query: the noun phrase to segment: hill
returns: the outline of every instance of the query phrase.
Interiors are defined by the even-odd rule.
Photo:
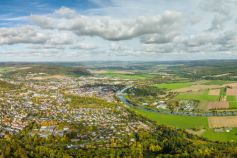
[[[29,73],[43,73],[51,75],[60,75],[77,76],[87,76],[91,75],[91,73],[83,67],[67,67],[63,66],[47,65],[27,65],[26,68],[22,69],[20,69],[16,67],[16,70],[14,71],[9,72],[5,75],[12,75],[16,74],[25,75]]]

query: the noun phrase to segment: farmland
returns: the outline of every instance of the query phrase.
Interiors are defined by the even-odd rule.
[[[227,100],[229,103],[229,107],[233,109],[237,108],[237,105],[236,96],[227,96]]]
[[[157,122],[159,124],[163,125],[167,125],[173,127],[185,129],[203,129],[200,136],[204,137],[210,140],[219,141],[236,141],[237,139],[237,128],[224,129],[220,129],[220,131],[216,132],[215,129],[211,128],[209,128],[208,123],[208,118],[206,117],[199,117],[183,116],[179,116],[164,114],[158,114],[154,112],[141,110],[142,109],[131,109],[133,110],[138,114],[148,118],[152,120]],[[230,131],[225,131],[228,130]]]
[[[233,102],[229,102],[229,107],[235,109],[237,108],[237,102],[235,101]]]
[[[232,89],[228,88],[226,94],[229,96],[237,96],[237,89]]]
[[[226,101],[220,101],[216,102],[209,102],[208,105],[208,109],[228,109],[229,107],[229,103]]]
[[[192,83],[190,82],[184,82],[182,83],[170,83],[156,84],[155,86],[159,88],[170,89],[176,89],[188,87],[192,85]]]
[[[143,110],[141,109],[133,108],[132,111],[133,109],[136,113],[148,118],[152,120],[157,122],[159,124],[171,126],[184,129],[189,128],[207,128],[208,126],[208,122],[206,117],[200,117],[184,116],[180,116],[165,114],[159,114],[155,112]]]
[[[213,89],[209,90],[209,91],[208,95],[212,95],[219,96],[220,94],[220,89]]]
[[[184,116],[180,116],[164,114],[158,114],[155,112],[141,110],[143,109],[132,108],[133,111],[142,116],[150,119],[157,122],[158,124],[165,125],[178,128],[187,129],[196,129],[202,130],[202,131],[199,136],[201,136],[211,140],[220,141],[236,141],[237,139],[237,128],[224,129],[220,129],[220,131],[216,132],[215,129],[209,127],[208,122],[209,118],[205,117],[200,117]],[[189,132],[194,134],[197,133],[192,130],[186,130]],[[228,130],[230,131],[225,131]]]
[[[222,130],[224,131],[219,132],[215,132],[214,129],[208,129],[202,136],[210,140],[217,141],[225,141],[236,142],[237,138],[237,128],[233,128],[232,130],[228,131]]]
[[[206,90],[207,91],[195,92],[185,93],[181,93],[175,97],[177,98],[175,99],[183,99],[192,100],[207,101],[217,101],[219,100],[219,96],[213,95],[208,95],[208,91]]]
[[[227,101],[233,102],[236,101],[236,96],[227,96]]]
[[[206,87],[202,85],[198,85],[193,85],[189,87],[184,87],[187,89],[192,89],[192,91],[186,92],[188,91],[183,92],[183,88],[179,89],[175,89],[175,91],[179,92],[177,96],[175,98],[180,100],[184,99],[193,100],[198,100],[199,102],[199,106],[197,107],[201,107],[203,111],[208,111],[213,110],[224,109],[228,110],[229,109],[236,109],[237,107],[237,102],[236,98],[237,94],[236,83],[232,81],[226,81],[212,80],[214,81],[209,81],[205,83]],[[224,116],[222,117],[207,117],[208,123],[208,128],[204,128],[207,130],[201,134],[202,136],[211,140],[226,141],[236,141],[237,137],[237,125],[236,120],[237,122],[237,117],[235,116]],[[193,89],[194,86],[196,87],[199,86],[200,90]],[[205,89],[202,88],[207,88]]]
[[[207,82],[204,84],[209,85],[222,85],[232,83],[234,82],[232,81],[218,80],[212,80]]]
[[[181,79],[177,82],[158,83],[151,85],[157,88],[167,92],[167,96],[162,95],[161,100],[166,100],[161,102],[161,106],[154,98],[152,102],[152,98],[151,95],[143,96],[138,97],[137,95],[126,97],[128,99],[132,102],[141,107],[130,107],[134,112],[140,115],[156,122],[161,125],[164,125],[184,129],[188,132],[192,134],[196,134],[211,140],[224,141],[235,141],[237,129],[237,124],[234,122],[237,121],[237,117],[233,116],[202,116],[198,116],[194,113],[217,113],[221,112],[225,115],[224,112],[228,115],[228,111],[235,110],[237,107],[236,93],[237,91],[236,86],[236,82],[232,81],[216,80],[211,80],[189,81]],[[169,113],[168,110],[175,111],[176,114]],[[153,109],[157,109],[157,108],[161,111],[153,111]],[[163,109],[159,109],[160,106]],[[185,112],[189,114],[187,116]],[[158,104],[158,106],[153,106]],[[163,107],[166,105],[166,108]],[[139,101],[137,100],[139,97]],[[155,97],[156,95],[152,96]]]
[[[237,116],[226,116],[224,117],[209,117],[208,119],[208,123],[210,128],[215,128],[230,127],[237,127]]]

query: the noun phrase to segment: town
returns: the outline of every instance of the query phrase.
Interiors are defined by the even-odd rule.
[[[104,77],[74,77],[59,75],[51,75],[43,73],[30,73],[26,75],[16,75],[9,78],[1,78],[0,81],[1,85],[5,85],[1,88],[0,125],[0,136],[3,137],[16,134],[21,131],[26,127],[33,123],[37,125],[28,133],[31,135],[37,135],[43,138],[46,138],[53,135],[54,136],[63,137],[66,135],[70,135],[71,143],[66,146],[70,148],[75,147],[84,147],[91,143],[95,143],[100,144],[101,142],[105,143],[114,139],[120,140],[122,144],[124,138],[130,137],[131,142],[134,141],[134,133],[144,130],[152,130],[150,126],[140,121],[123,107],[116,99],[116,92],[131,82],[127,82],[127,80],[115,79],[111,79]],[[80,123],[80,126],[90,128],[84,133],[77,128]]]

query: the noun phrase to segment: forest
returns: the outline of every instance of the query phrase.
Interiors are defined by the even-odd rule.
[[[180,157],[237,157],[237,149],[236,144],[232,143],[226,143],[214,142],[208,141],[203,138],[198,137],[187,133],[180,129],[179,130],[163,126],[156,126],[155,130],[150,133],[146,132],[137,133],[135,142],[131,143],[127,140],[127,145],[119,147],[114,148],[112,142],[105,148],[101,148],[97,149],[96,147],[90,146],[78,149],[68,149],[61,145],[63,142],[67,142],[68,140],[66,136],[62,138],[58,137],[41,138],[37,136],[32,137],[26,134],[28,129],[26,129],[17,135],[13,136],[9,136],[5,139],[0,139],[1,146],[0,147],[0,158],[11,157],[18,157],[23,158],[34,157],[38,158],[45,157],[55,158],[90,157],[130,157],[134,158],[141,157],[174,157]],[[57,145],[53,144],[57,143]]]

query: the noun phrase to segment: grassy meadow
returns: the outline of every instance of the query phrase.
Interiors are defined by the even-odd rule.
[[[208,124],[207,117],[195,116],[196,117],[188,116],[181,116],[165,114],[161,114],[156,112],[141,110],[143,109],[134,108],[130,108],[134,111],[138,114],[139,114],[147,118],[157,122],[158,124],[172,126],[178,128],[186,129],[189,128],[207,128],[208,126]]]
[[[207,117],[195,116],[196,117],[190,116],[181,116],[165,114],[160,114],[155,112],[149,111],[145,111],[141,109],[133,108],[131,108],[134,112],[147,118],[151,120],[155,121],[159,124],[184,129],[193,129],[191,128],[200,129],[205,129],[205,131],[201,136],[210,140],[217,141],[227,142],[228,141],[237,141],[237,128],[234,128],[228,132],[224,131],[225,132],[216,132],[212,129],[208,128],[208,122]]]
[[[156,84],[155,86],[159,88],[169,89],[173,90],[174,89],[178,89],[188,87],[192,85],[192,82],[185,82],[181,83],[168,83]]]
[[[217,141],[232,141],[236,142],[237,140],[237,128],[234,128],[228,132],[224,131],[226,132],[216,132],[212,129],[207,129],[207,130],[202,136],[210,140]]]
[[[208,90],[206,90],[201,92],[197,92],[181,93],[179,94],[174,98],[179,99],[193,100],[206,101],[217,101],[219,100],[219,96],[209,95],[208,94]]]

